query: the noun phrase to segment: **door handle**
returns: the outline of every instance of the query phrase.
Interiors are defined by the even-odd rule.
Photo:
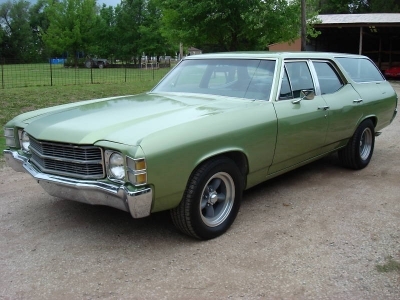
[[[327,106],[321,106],[317,108],[319,109],[317,110],[327,110],[331,107]]]
[[[363,99],[360,98],[360,99],[353,100],[353,103],[359,103],[363,102]]]

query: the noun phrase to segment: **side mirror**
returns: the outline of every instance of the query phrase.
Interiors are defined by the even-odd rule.
[[[293,104],[297,104],[301,102],[303,100],[313,100],[315,96],[315,94],[314,90],[301,90],[300,93],[300,98],[296,99],[292,101]]]
[[[313,100],[315,96],[315,94],[314,90],[301,90],[300,95],[301,99],[304,100]]]

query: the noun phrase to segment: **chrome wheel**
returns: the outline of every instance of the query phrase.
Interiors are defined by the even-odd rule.
[[[375,139],[375,129],[374,124],[371,119],[366,119],[358,126],[353,135],[348,142],[346,146],[338,151],[339,158],[343,166],[353,169],[358,170],[365,168],[369,163],[373,154]]]
[[[229,215],[233,206],[235,197],[235,184],[231,176],[227,173],[223,172],[219,172],[214,175],[209,179],[204,188],[202,192],[202,196],[199,207],[202,220],[206,225],[210,227],[214,227],[220,225]]]
[[[222,156],[209,159],[197,167],[192,173],[188,181],[186,189],[179,205],[171,210],[171,216],[175,226],[184,233],[199,239],[211,239],[219,236],[226,232],[234,221],[239,211],[244,185],[244,178],[240,170],[234,161],[227,157]]]
[[[366,160],[369,156],[371,152],[373,141],[373,135],[371,129],[367,127],[368,128],[365,128],[361,135],[360,142],[359,150],[360,156],[362,160]]]

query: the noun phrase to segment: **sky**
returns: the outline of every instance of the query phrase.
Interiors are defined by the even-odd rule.
[[[101,7],[103,3],[107,5],[108,6],[117,6],[115,5],[120,4],[121,0],[97,0],[97,2]],[[36,0],[26,0],[32,3],[36,3],[38,1]],[[7,2],[7,0],[0,0],[0,4]],[[14,0],[10,0],[12,1]]]
[[[102,5],[102,3],[106,4],[108,6],[117,6],[115,5],[120,4],[121,0],[97,0],[97,3],[101,5]]]

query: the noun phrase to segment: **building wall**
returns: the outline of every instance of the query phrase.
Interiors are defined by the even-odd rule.
[[[278,43],[270,45],[269,46],[269,51],[277,52],[282,51],[300,51],[301,49],[301,40],[300,38],[291,43]]]

